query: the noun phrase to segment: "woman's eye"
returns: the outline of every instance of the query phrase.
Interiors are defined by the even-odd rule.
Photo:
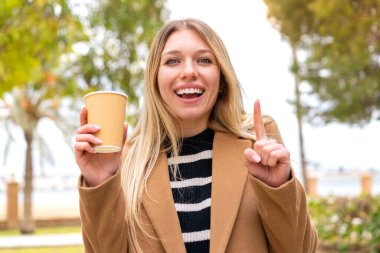
[[[172,58],[167,60],[166,60],[165,64],[170,65],[175,64],[179,62],[178,59]]]
[[[208,58],[201,58],[197,61],[200,63],[207,64],[209,64],[213,62]]]

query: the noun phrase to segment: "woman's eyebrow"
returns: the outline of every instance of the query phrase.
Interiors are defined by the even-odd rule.
[[[162,55],[173,54],[178,54],[181,52],[178,50],[166,50],[168,51],[164,51],[163,50]]]
[[[196,52],[198,53],[212,53],[213,55],[213,52],[209,49],[201,49]]]

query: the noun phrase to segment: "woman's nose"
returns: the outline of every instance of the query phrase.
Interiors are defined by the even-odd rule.
[[[183,79],[191,79],[189,80],[196,79],[198,76],[198,72],[196,68],[196,67],[192,61],[186,61],[184,64],[182,70],[181,68],[180,78]]]

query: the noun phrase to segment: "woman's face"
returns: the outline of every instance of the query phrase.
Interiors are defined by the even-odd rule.
[[[161,57],[157,80],[160,94],[167,107],[178,117],[183,131],[184,137],[191,136],[200,132],[206,128],[208,124],[208,120],[217,98],[220,84],[220,71],[218,64],[214,55],[209,47],[195,31],[185,29],[174,32],[170,35],[164,47]]]

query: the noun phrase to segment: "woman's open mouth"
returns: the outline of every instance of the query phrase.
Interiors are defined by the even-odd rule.
[[[204,92],[204,90],[203,89],[195,88],[183,88],[185,89],[180,89],[175,91],[175,92],[177,95],[178,96],[185,99],[190,99],[200,97]]]

